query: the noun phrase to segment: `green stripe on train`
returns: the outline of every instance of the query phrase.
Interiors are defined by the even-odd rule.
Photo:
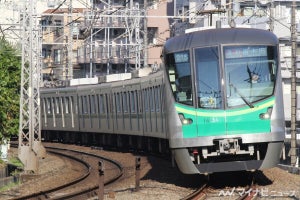
[[[225,135],[257,133],[270,132],[270,120],[261,120],[258,116],[262,113],[266,113],[268,108],[273,106],[275,101],[274,97],[271,98],[259,103],[256,103],[254,108],[250,108],[249,106],[245,106],[241,108],[226,110],[216,110],[198,109],[194,109],[191,107],[180,104],[175,104],[176,109],[178,113],[184,114],[185,118],[189,118],[193,120],[193,123],[189,125],[183,125],[182,128],[183,134],[183,138],[189,138],[205,136],[214,136]]]

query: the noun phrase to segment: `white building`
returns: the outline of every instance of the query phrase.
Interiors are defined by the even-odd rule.
[[[25,1],[23,0],[0,0],[0,21],[1,29],[0,36],[4,35],[6,39],[12,42],[13,43],[18,43],[20,39],[19,34],[20,36],[19,30],[20,32],[20,15],[23,11],[24,9],[24,5]],[[61,0],[35,0],[37,1],[36,8],[36,13],[38,16],[42,14],[41,13],[49,8],[52,8],[60,6],[62,8],[68,8],[70,0],[65,1]],[[78,8],[85,8],[90,6],[90,0],[75,0],[73,1],[72,2],[72,6]],[[32,1],[26,1],[28,2],[26,3],[30,2]]]

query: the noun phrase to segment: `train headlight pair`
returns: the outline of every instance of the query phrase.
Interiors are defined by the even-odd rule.
[[[273,107],[269,107],[268,106],[267,111],[266,113],[262,113],[259,115],[260,119],[265,120],[272,118],[271,117]]]
[[[184,114],[180,113],[178,114],[182,124],[185,125],[192,124],[193,120],[190,118],[185,118]]]

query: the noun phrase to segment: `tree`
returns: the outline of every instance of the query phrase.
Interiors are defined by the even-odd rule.
[[[7,41],[3,38],[0,38],[0,143],[4,139],[13,136],[18,135],[19,119],[19,106],[20,98],[21,62],[21,58],[18,54],[17,50]]]

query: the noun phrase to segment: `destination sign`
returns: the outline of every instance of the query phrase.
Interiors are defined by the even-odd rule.
[[[174,53],[175,63],[178,63],[189,62],[189,56],[188,51],[184,51],[186,52],[180,52]]]
[[[237,58],[252,57],[263,57],[267,56],[267,47],[265,46],[232,46],[230,47],[226,47],[224,48],[225,52],[225,59]]]

